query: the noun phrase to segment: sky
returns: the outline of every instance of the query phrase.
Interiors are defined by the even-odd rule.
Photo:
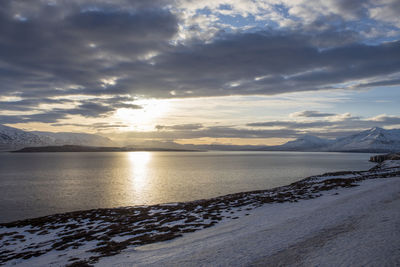
[[[26,130],[93,133],[102,135],[126,144],[149,141],[172,141],[184,144],[230,144],[275,145],[309,134],[325,138],[335,138],[374,127],[400,128],[400,4],[398,0],[233,0],[165,0],[29,0],[1,0],[0,5],[0,123]]]

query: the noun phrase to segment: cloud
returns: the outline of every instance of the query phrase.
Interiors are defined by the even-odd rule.
[[[317,117],[331,117],[337,115],[334,113],[324,113],[317,111],[310,111],[306,110],[306,111],[297,112],[290,114],[290,116],[295,117],[312,117],[310,118]]]
[[[384,114],[383,114],[371,118],[371,121],[379,124],[383,126],[390,125],[400,125],[400,117],[398,116],[391,116]]]
[[[129,126],[122,123],[96,123],[90,124],[70,123],[54,123],[50,125],[56,127],[68,126],[71,126],[80,127],[98,130],[99,131],[109,129],[117,129],[129,127]]]
[[[400,27],[400,17],[399,19],[400,7],[399,2],[396,0],[387,0],[386,2],[385,0],[385,5],[380,4],[370,9],[369,12],[370,17],[376,20],[384,21],[389,23],[397,27]]]
[[[117,79],[124,75],[123,70],[116,70],[113,74],[115,66],[123,62],[137,60],[148,53],[164,49],[168,47],[167,43],[177,30],[177,22],[176,17],[166,10],[159,8],[132,10],[119,8],[111,9],[105,9],[101,5],[87,6],[82,2],[80,6],[72,8],[67,4],[48,5],[37,2],[31,7],[35,12],[20,8],[28,14],[20,14],[27,19],[21,20],[14,17],[16,11],[11,2],[6,0],[0,11],[0,78],[2,82],[2,94],[21,92],[21,96],[53,95],[90,93],[95,94],[100,93],[109,94],[102,81],[112,78]]]
[[[350,89],[375,86],[400,86],[400,45],[396,1],[388,0],[381,4],[371,0],[343,1],[332,0],[324,1],[243,1],[157,1],[101,0],[41,1],[3,0],[0,4],[0,95],[5,96],[18,96],[22,100],[11,102],[0,102],[0,108],[4,111],[24,111],[32,114],[18,117],[23,121],[53,122],[71,115],[80,115],[86,117],[107,116],[119,108],[141,108],[125,100],[114,99],[107,102],[98,100],[73,102],[75,107],[41,109],[40,104],[52,105],[63,104],[60,99],[65,99],[64,104],[71,103],[70,96],[105,97],[110,98],[123,95],[164,98],[241,95],[270,95],[294,92],[325,90]],[[384,37],[367,38],[362,32],[372,32],[371,23],[376,31],[384,33]],[[3,115],[0,122],[15,121],[19,118],[15,115]],[[321,114],[309,114],[305,117],[322,117]],[[388,28],[395,34],[388,37]]]
[[[2,110],[17,111],[22,112],[25,114],[17,115],[4,115],[0,116],[0,123],[36,122],[50,123],[54,123],[61,119],[65,119],[70,115],[78,115],[84,117],[89,117],[96,118],[108,116],[120,108],[141,109],[142,107],[133,103],[134,99],[135,98],[123,96],[113,96],[115,97],[103,98],[92,98],[84,100],[75,100],[62,98],[60,99],[41,99],[35,98],[16,101],[4,101],[0,102],[0,106]],[[41,107],[41,105],[50,105],[50,107]],[[31,110],[35,110],[35,112],[26,113]],[[56,107],[51,107],[51,105],[56,105]],[[72,104],[75,107],[71,107]]]
[[[400,78],[393,78],[395,79],[388,78],[390,79],[387,79],[379,81],[362,83],[356,86],[356,87],[361,88],[369,88],[383,86],[395,86],[400,84]]]
[[[349,133],[351,133],[375,127],[396,127],[400,126],[400,116],[389,116],[384,114],[368,118],[363,118],[358,116],[354,116],[349,113],[342,114],[332,114],[329,116],[329,120],[324,119],[324,120],[299,121],[295,120],[287,121],[289,120],[258,122],[245,124],[246,126],[256,128],[266,128],[266,129],[274,127],[273,130],[277,130],[276,127],[282,130],[292,130],[322,137],[333,138],[339,137]],[[310,117],[314,119],[319,117]],[[286,135],[281,137],[287,137]]]
[[[168,126],[162,125],[157,125],[154,127],[158,130],[197,130],[203,128],[203,125],[201,124],[197,124],[198,123],[194,124],[184,124]]]
[[[60,99],[38,98],[35,98],[31,99],[26,99],[15,101],[0,101],[0,104],[1,110],[18,111],[28,111],[33,109],[37,109],[40,105],[47,104],[65,104],[73,102],[72,100],[68,99]]]
[[[287,121],[270,121],[266,122],[260,122],[250,123],[246,124],[246,126],[253,127],[281,127],[295,129],[303,129],[318,128],[330,126],[333,126],[334,124],[333,122],[325,121],[317,121],[307,122]]]
[[[0,115],[0,122],[3,124],[11,124],[22,123],[33,122],[54,123],[58,121],[58,120],[66,118],[68,114],[63,112],[54,111],[52,112],[41,113],[26,115]]]

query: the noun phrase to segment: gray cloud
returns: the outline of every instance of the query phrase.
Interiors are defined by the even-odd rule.
[[[400,71],[400,61],[392,55],[400,54],[400,42],[388,43],[374,46],[362,44],[353,44],[320,51],[318,47],[312,46],[307,37],[290,33],[282,35],[269,32],[257,32],[259,33],[226,35],[211,43],[177,47],[154,58],[154,65],[143,65],[135,63],[119,65],[120,69],[132,71],[131,78],[125,78],[118,83],[116,89],[128,92],[160,97],[180,97],[261,94],[268,95],[289,92],[317,90],[329,88],[333,90],[335,85],[391,73],[396,73]],[[173,90],[174,94],[169,93]]]
[[[89,124],[71,123],[54,123],[50,125],[57,127],[62,126],[73,126],[86,128],[95,129],[99,131],[107,129],[111,129],[116,128],[116,129],[129,127],[129,126],[122,123],[97,123]]]
[[[79,94],[83,93],[94,94],[101,92],[105,94],[115,92],[107,92],[108,87],[101,83],[101,79],[123,75],[122,70],[113,71],[115,66],[118,62],[131,61],[148,52],[161,50],[167,47],[166,43],[177,31],[177,20],[171,13],[159,8],[144,9],[136,11],[120,9],[103,9],[97,5],[84,9],[85,5],[72,9],[68,9],[63,5],[50,6],[37,2],[32,5],[41,7],[36,13],[27,16],[26,20],[16,19],[11,7],[4,4],[0,12],[0,78],[2,82],[2,92],[5,94],[23,90],[21,96],[36,96],[43,93],[47,96],[63,94]],[[83,90],[67,90],[71,86],[78,86]],[[61,92],[55,88],[63,88]]]
[[[54,1],[50,4],[40,1],[3,0],[0,4],[0,93],[4,96],[16,95],[22,97],[21,101],[0,103],[2,110],[32,111],[41,103],[51,102],[51,96],[67,97],[71,95],[126,95],[162,98],[237,95],[268,95],[292,92],[342,88],[347,83],[357,87],[400,85],[400,41],[382,42],[372,45],[364,43],[360,34],[350,28],[345,19],[338,18],[337,14],[353,18],[366,18],[368,13],[361,1],[355,3],[347,1],[327,1],[332,13],[314,20],[302,29],[279,31],[268,30],[253,32],[238,31],[227,33],[221,32],[208,42],[195,39],[180,43],[173,42],[179,30],[180,16],[166,7],[171,1],[130,1],[126,0],[110,1]],[[80,115],[88,117],[104,116],[122,107],[131,108],[141,108],[122,100],[115,98],[107,102],[102,101],[82,102],[74,109],[55,109],[38,114],[26,116],[0,116],[0,124],[19,119],[23,121],[53,122],[71,115]],[[363,79],[373,79],[374,82],[357,85]],[[323,115],[314,114],[307,117],[318,117]]]
[[[109,98],[94,98],[87,100],[74,101],[69,99],[28,99],[17,101],[4,101],[0,102],[0,108],[4,110],[23,111],[36,110],[36,112],[32,114],[20,115],[0,115],[0,123],[36,122],[55,123],[60,119],[64,119],[69,115],[79,115],[85,117],[104,117],[110,114],[120,108],[139,109],[143,108],[139,105],[128,103],[134,101],[133,97],[116,96]],[[39,104],[76,104],[76,108],[64,108],[42,109],[40,108]]]
[[[73,102],[72,100],[66,99],[55,99],[41,98],[38,98],[34,99],[26,99],[18,101],[0,101],[0,109],[2,110],[23,111],[28,111],[32,109],[39,108],[37,107],[41,104],[64,104]]]
[[[3,124],[13,124],[20,123],[33,122],[54,123],[61,119],[63,119],[67,117],[68,113],[53,111],[52,112],[40,113],[28,115],[0,115],[0,122]]]
[[[306,110],[306,111],[297,112],[292,114],[293,116],[298,117],[312,117],[310,118],[317,117],[329,117],[337,115],[338,114],[332,113],[324,113],[317,111],[310,111]]]
[[[381,86],[395,86],[400,84],[400,78],[392,79],[389,78],[389,79],[384,80],[375,82],[363,83],[360,84],[355,87],[362,88],[369,88]]]
[[[158,130],[197,130],[203,128],[203,125],[201,124],[181,124],[179,125],[171,125],[167,126],[163,125],[157,125],[154,127]]]
[[[270,121],[266,122],[260,122],[250,123],[246,124],[246,126],[255,127],[282,127],[294,129],[300,129],[311,128],[324,127],[331,126],[335,125],[335,123],[327,121],[319,121],[307,122],[287,121]]]
[[[320,137],[333,138],[339,137],[350,133],[354,133],[360,130],[363,130],[375,127],[387,127],[400,125],[400,117],[394,116],[381,115],[373,118],[363,118],[347,114],[347,116],[339,117],[333,121],[321,120],[316,120],[307,122],[297,121],[270,121],[264,122],[248,123],[247,126],[259,128],[266,127],[264,128],[273,127],[280,127],[284,130],[293,130],[318,136]],[[283,135],[281,136],[286,138],[288,137]]]

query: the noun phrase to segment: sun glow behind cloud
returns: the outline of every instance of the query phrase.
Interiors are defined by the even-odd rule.
[[[135,104],[140,106],[143,108],[139,109],[121,108],[117,110],[114,117],[119,120],[130,126],[125,130],[145,131],[152,130],[159,120],[163,119],[171,109],[171,104],[168,100],[148,99],[139,99],[135,101]]]

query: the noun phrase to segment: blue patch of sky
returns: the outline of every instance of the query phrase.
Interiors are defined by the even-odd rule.
[[[198,15],[202,14],[200,15],[207,15],[207,16],[212,14],[211,10],[208,8],[204,8],[202,9],[198,9],[196,10],[196,14]]]
[[[283,18],[288,19],[295,22],[301,22],[302,20],[301,18],[294,16],[289,13],[290,8],[282,4],[274,4],[273,7],[274,11],[280,14]],[[279,24],[275,22],[278,27],[279,25]]]
[[[290,16],[289,12],[289,8],[282,4],[277,4],[273,6],[274,10],[280,13],[283,17],[293,19],[295,18],[292,16]]]
[[[244,16],[237,14],[233,15],[229,15],[221,14],[218,10],[222,11],[225,10],[232,10],[231,5],[220,5],[217,11],[212,11],[208,8],[205,8],[196,10],[196,14],[201,14],[207,16],[213,14],[218,18],[218,22],[222,24],[228,25],[235,28],[244,29],[251,32],[263,30],[267,27],[271,28],[275,28],[279,26],[276,22],[268,20],[256,20],[255,16],[251,14]],[[228,33],[231,29],[227,28],[226,30]]]
[[[249,15],[246,17],[244,17],[240,15],[231,16],[229,15],[224,15],[220,14],[219,13],[218,18],[221,23],[228,24],[235,27],[239,28],[251,26],[252,27],[258,26],[262,26],[262,24],[260,22],[256,21],[254,16],[253,15]]]
[[[359,115],[365,117],[370,117],[382,114],[394,115],[399,116],[400,112],[399,105],[400,107],[400,86],[393,86],[391,87],[376,87],[372,89],[368,90],[348,92],[349,99],[346,101],[336,103],[335,109],[340,110],[344,112],[349,112],[355,115]]]
[[[221,10],[232,10],[232,6],[228,4],[223,4],[219,6],[218,9]]]

